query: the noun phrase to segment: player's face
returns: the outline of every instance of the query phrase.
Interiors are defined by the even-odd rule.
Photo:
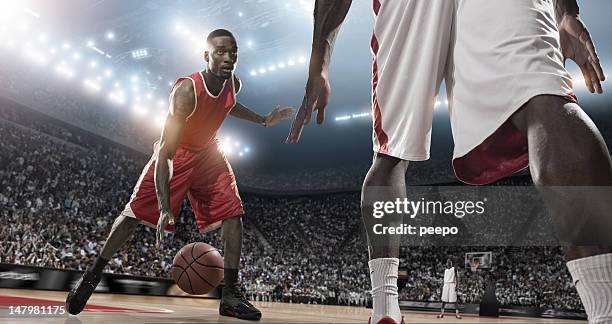
[[[212,73],[221,78],[226,79],[230,78],[234,71],[237,59],[238,48],[236,42],[232,37],[226,36],[220,36],[212,39],[209,45],[209,50],[205,53],[205,58],[208,64],[208,68]]]

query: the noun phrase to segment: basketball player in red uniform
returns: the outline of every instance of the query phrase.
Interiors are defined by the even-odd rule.
[[[130,237],[140,223],[157,227],[157,245],[161,245],[165,231],[174,231],[175,216],[180,212],[183,200],[188,197],[195,215],[198,228],[203,232],[221,227],[224,246],[224,287],[219,311],[221,315],[231,316],[251,320],[259,320],[262,314],[240,292],[238,286],[238,272],[242,242],[242,216],[244,212],[232,169],[220,148],[217,132],[227,115],[258,123],[265,127],[270,127],[290,118],[293,112],[293,108],[276,108],[266,116],[261,116],[236,101],[236,95],[240,90],[241,82],[233,73],[237,62],[237,42],[231,32],[220,28],[210,33],[207,38],[208,48],[203,57],[207,63],[206,70],[178,79],[171,95],[170,108],[160,140],[155,145],[153,156],[144,169],[135,187],[132,197],[119,217],[115,220],[109,237],[92,267],[88,269],[67,296],[66,307],[70,314],[76,315],[82,311],[101,278],[102,270],[112,256]]]
[[[372,216],[372,202],[406,198],[405,175],[410,161],[428,160],[434,104],[442,79],[446,82],[455,148],[453,166],[458,179],[470,184],[488,184],[529,166],[533,180],[551,211],[568,261],[567,265],[591,323],[612,323],[612,255],[611,228],[612,165],[607,147],[598,129],[577,103],[572,87],[571,77],[564,67],[564,59],[573,59],[581,69],[590,92],[602,93],[601,83],[605,78],[592,39],[580,18],[577,0],[439,0],[373,0],[374,32],[371,41],[373,57],[372,104],[374,161],[364,181],[362,196],[362,214],[368,233],[373,304],[372,323],[387,324],[403,322],[398,304],[397,277],[400,235],[374,235],[371,229],[378,221]],[[317,0],[315,5],[313,43],[306,92],[288,138],[287,143],[297,143],[303,129],[316,109],[318,125],[324,122],[324,112],[331,93],[328,72],[335,39],[351,5],[352,0]],[[400,214],[385,215],[386,226],[398,226],[403,221]],[[587,194],[583,186],[598,187]],[[570,190],[573,185],[584,191]]]

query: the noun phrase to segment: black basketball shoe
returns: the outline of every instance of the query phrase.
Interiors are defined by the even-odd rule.
[[[246,320],[260,320],[262,315],[260,311],[246,299],[242,293],[236,289],[224,288],[219,308],[220,315],[234,317]]]
[[[97,274],[86,270],[73,289],[69,293],[66,300],[66,309],[70,314],[75,315],[79,314],[84,308],[88,300],[95,290],[96,286],[97,286],[101,279],[101,274]]]

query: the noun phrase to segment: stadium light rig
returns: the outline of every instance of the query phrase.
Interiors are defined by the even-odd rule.
[[[133,59],[137,60],[141,60],[150,57],[149,53],[147,49],[136,49],[138,50],[133,50],[131,53]]]
[[[337,116],[335,119],[335,121],[339,122],[354,119],[360,119],[367,118],[371,116],[371,113],[369,112],[362,112],[364,113],[359,113],[347,115]]]
[[[250,70],[249,76],[255,76],[269,72],[274,72],[285,69],[289,67],[304,65],[306,62],[306,57],[302,55],[296,58],[294,57],[289,58],[287,61],[282,61],[276,64],[270,64],[266,66],[258,67],[260,68]]]

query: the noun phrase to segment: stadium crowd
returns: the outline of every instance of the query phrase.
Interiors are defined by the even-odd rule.
[[[0,228],[0,262],[68,269],[84,270],[92,261],[108,233],[112,222],[128,200],[146,158],[124,148],[96,140],[95,136],[80,134],[63,126],[29,118],[0,107],[0,154],[0,221],[7,225]],[[246,213],[242,279],[248,295],[255,300],[277,300],[290,302],[365,305],[370,303],[366,247],[359,212],[359,192],[337,194],[295,196],[243,194]],[[522,305],[569,309],[581,308],[580,303],[568,275],[560,250],[556,248],[533,247],[516,249],[490,248],[494,253],[494,266],[489,270],[473,274],[462,268],[459,292],[462,302],[479,302],[486,277],[496,278],[498,299],[505,305]],[[154,229],[143,226],[112,260],[104,271],[166,278],[174,255],[185,244],[195,241],[205,241],[222,250],[218,233],[200,234],[196,231],[192,214],[186,204],[179,220],[179,229],[167,239],[168,244],[162,249],[155,248]],[[409,280],[407,287],[401,291],[401,298],[411,300],[440,300],[442,264],[451,255],[459,263],[469,248],[413,247],[402,251],[401,267],[406,268]]]

